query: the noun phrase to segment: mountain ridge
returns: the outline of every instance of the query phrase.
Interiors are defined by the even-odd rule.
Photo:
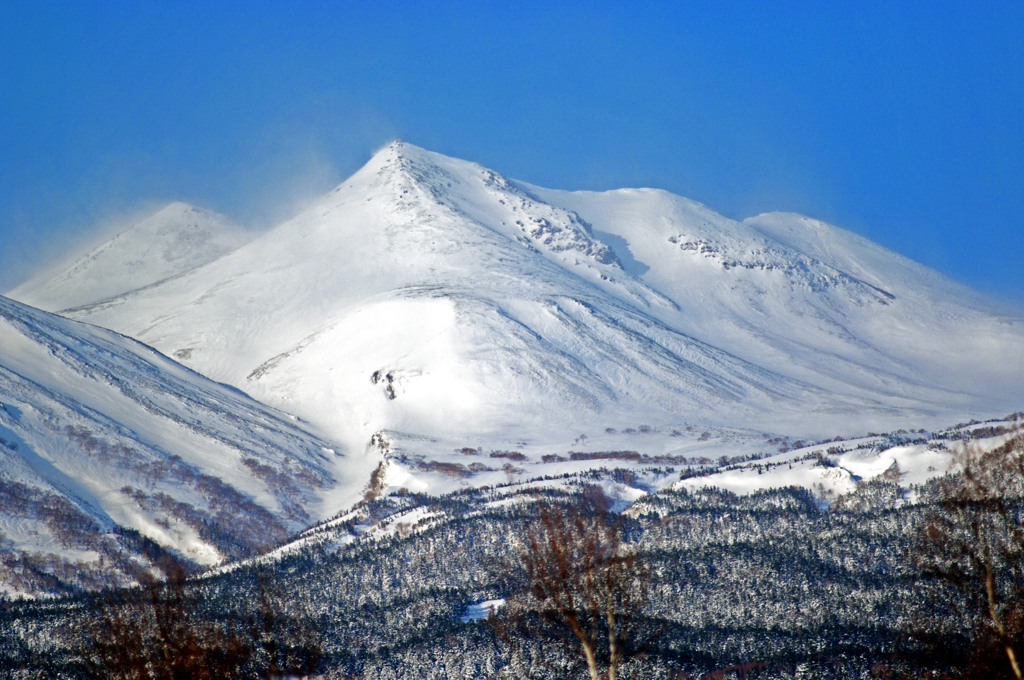
[[[559,192],[509,180],[487,168],[396,141],[303,213],[243,246],[174,279],[69,314],[137,337],[215,378],[298,414],[356,445],[380,429],[437,435],[453,427],[477,436],[503,419],[504,439],[515,422],[539,429],[580,428],[608,413],[644,412],[656,403],[666,426],[673,412],[722,424],[733,415],[759,429],[775,421],[795,429],[810,411],[828,422],[816,430],[829,431],[841,413],[864,424],[875,419],[897,424],[903,415],[948,420],[960,409],[997,412],[1014,398],[1012,378],[1024,372],[1013,351],[1024,344],[1017,326],[1002,328],[957,299],[933,312],[913,309],[912,283],[876,275],[900,257],[881,248],[874,274],[845,271],[842,257],[830,263],[774,238],[766,221],[734,222],[699,204],[658,190]],[[963,358],[951,357],[930,334],[962,335],[969,323],[980,329],[981,341],[1004,354],[991,361],[962,341]],[[721,409],[763,379],[770,375],[768,394],[806,395],[780,404],[762,403],[763,417],[749,417],[757,408]],[[946,380],[937,370],[953,358],[965,376],[981,371],[1004,391],[986,404],[966,380]],[[368,376],[378,369],[397,377],[390,387],[407,398],[380,400]],[[698,376],[720,371],[714,390]],[[323,379],[324,371],[343,370],[344,378]]]
[[[370,474],[355,461],[340,466],[345,456],[301,422],[256,402],[234,388],[211,382],[130,338],[50,314],[0,296],[0,509],[0,583],[29,594],[41,585],[34,575],[41,564],[65,564],[61,571],[75,575],[59,588],[73,589],[132,579],[149,569],[162,550],[196,564],[209,565],[259,550],[359,499],[359,487]]]
[[[997,314],[944,277],[843,229],[793,214],[766,214],[737,223],[690,199],[651,189],[564,193],[514,181],[479,165],[396,142],[296,217],[223,252],[189,252],[169,276],[162,256],[116,284],[126,290],[78,285],[74,277],[33,279],[62,317],[0,297],[1,452],[6,462],[0,488],[17,507],[56,507],[77,533],[65,534],[44,515],[0,515],[11,564],[24,564],[32,545],[61,559],[83,561],[84,584],[98,555],[117,556],[120,580],[147,566],[139,547],[146,539],[206,566],[258,552],[252,522],[263,523],[269,544],[390,488],[435,494],[583,473],[614,464],[663,485],[723,461],[752,460],[867,433],[938,427],[1019,410],[1024,379],[1024,319]],[[152,228],[124,232],[103,265],[119,270],[118,258],[153,252]],[[814,464],[802,458],[799,480],[777,469],[770,483],[814,479]],[[230,500],[239,527],[231,527],[222,497]],[[608,488],[630,500],[641,488]],[[876,454],[865,450],[862,463],[874,471]],[[163,217],[192,209],[172,204]]]
[[[45,271],[12,289],[7,295],[33,306],[55,312],[90,304],[167,280],[220,257],[248,241],[252,235],[222,215],[181,202],[173,202],[78,256],[61,269]]]

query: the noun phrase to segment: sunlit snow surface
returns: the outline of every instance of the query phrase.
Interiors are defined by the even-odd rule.
[[[252,235],[218,214],[176,201],[97,246],[32,278],[9,293],[9,297],[49,311],[57,311],[95,302],[167,280],[220,257],[248,241]]]
[[[464,613],[459,619],[464,623],[488,618],[491,614],[502,607],[505,603],[505,599],[496,599],[483,601],[469,605]]]
[[[234,385],[263,401],[304,418],[355,449],[382,430],[437,439],[447,446],[521,441],[564,447],[579,435],[646,424],[661,429],[695,423],[801,436],[826,436],[913,426],[939,426],[970,416],[998,415],[1018,406],[1024,374],[1024,323],[977,307],[967,292],[918,265],[836,228],[817,223],[811,235],[794,216],[763,216],[745,225],[693,202],[655,190],[567,193],[514,184],[495,172],[398,142],[381,151],[358,173],[299,216],[237,250],[171,280],[75,310],[71,316],[129,334],[214,379]]]
[[[8,542],[4,549],[55,554],[69,560],[97,561],[97,550],[108,544],[115,526],[130,528],[201,564],[218,563],[225,555],[217,545],[197,533],[197,516],[218,523],[221,540],[252,545],[271,543],[354,502],[369,473],[359,455],[352,460],[285,414],[259,404],[233,388],[210,381],[137,342],[107,330],[81,324],[0,297],[0,481],[5,506],[0,514],[0,530]],[[61,527],[77,523],[82,535],[61,536]],[[58,497],[70,501],[71,509],[59,504]]]
[[[386,460],[386,486],[439,493],[467,486],[528,483],[537,477],[619,465],[680,470],[695,460],[773,455],[784,444],[908,428],[938,428],[969,419],[1000,416],[1024,407],[1024,320],[996,312],[976,295],[934,272],[841,229],[796,215],[768,214],[737,223],[695,202],[660,191],[561,192],[515,183],[486,168],[395,142],[307,211],[248,243],[211,213],[201,215],[214,248],[194,247],[180,218],[194,214],[179,203],[79,259],[82,264],[17,288],[12,295],[134,338],[223,386],[208,381],[118,335],[61,321],[6,302],[9,331],[2,348],[5,369],[38,387],[54,402],[73,400],[65,417],[77,423],[96,410],[109,430],[201,466],[278,513],[282,502],[240,462],[244,450],[265,450],[277,465],[308,465],[334,480],[303,491],[302,508],[313,521],[359,499],[376,465]],[[912,446],[895,453],[850,452],[837,468],[798,461],[763,472],[724,471],[713,483],[738,490],[778,480],[836,492],[897,462],[903,474],[944,464]],[[123,482],[70,453],[57,430],[29,448],[83,484],[68,494],[198,555],[209,548],[127,511],[116,491]],[[127,361],[98,349],[77,360],[76,340],[39,341],[36,323],[106,341],[156,366],[109,380]],[[679,479],[664,473],[643,483],[651,491]],[[136,400],[136,380],[164,396]],[[625,504],[643,490],[607,490]],[[262,407],[223,385],[231,386],[280,411]],[[3,397],[31,419],[35,411]],[[0,412],[13,436],[26,437]]]

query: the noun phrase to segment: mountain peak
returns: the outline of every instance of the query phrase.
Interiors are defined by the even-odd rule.
[[[380,163],[382,164],[391,162],[402,159],[415,161],[429,156],[444,158],[448,158],[443,155],[431,152],[400,139],[397,139],[390,142],[373,154],[370,164]]]
[[[157,211],[149,218],[133,226],[134,228],[152,219],[159,217],[182,217],[194,214],[222,220],[227,219],[222,216],[212,211],[181,201],[174,201],[169,203]]]
[[[170,203],[57,269],[47,271],[24,283],[8,293],[11,298],[51,311],[90,304],[135,290],[184,273],[220,257],[248,241],[252,236],[223,215],[176,200]]]
[[[668,432],[689,422],[786,429],[801,436],[833,435],[862,427],[901,426],[912,417],[985,412],[1019,397],[1019,361],[1011,363],[1024,338],[1015,322],[1004,324],[956,300],[931,301],[921,291],[927,280],[886,251],[846,238],[841,230],[799,223],[793,230],[758,219],[738,223],[692,201],[659,191],[558,192],[513,182],[494,170],[395,140],[373,155],[364,167],[307,210],[226,257],[103,304],[80,307],[68,315],[135,337],[209,375],[298,415],[356,448],[384,429],[444,438],[511,441],[524,429],[555,438],[570,424],[593,432],[645,423]],[[135,255],[102,272],[115,279]],[[981,378],[991,387],[982,398],[969,389]]]

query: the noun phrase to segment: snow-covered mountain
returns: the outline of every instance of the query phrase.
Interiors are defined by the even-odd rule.
[[[853,395],[910,412],[961,408],[997,412],[1024,400],[1024,320],[996,312],[981,296],[925,267],[843,229],[794,214],[770,213],[737,223],[695,202],[657,190],[624,190],[599,193],[555,191],[525,187],[542,200],[575,210],[592,224],[596,235],[612,245],[634,274],[677,304],[681,313],[671,313],[669,323],[724,350],[836,394]]]
[[[84,253],[72,258],[70,264],[61,264],[32,278],[10,292],[10,297],[39,308],[54,312],[92,303],[167,280],[220,257],[248,241],[252,235],[222,215],[176,201]]]
[[[660,191],[561,192],[515,183],[488,169],[396,141],[306,212],[226,255],[167,280],[73,309],[67,314],[144,341],[201,373],[311,422],[355,450],[383,430],[393,445],[404,438],[422,450],[450,451],[455,446],[513,447],[536,455],[570,446],[582,432],[589,447],[620,444],[603,433],[647,426],[647,432],[666,434],[628,447],[670,452],[676,444],[666,433],[695,425],[814,437],[933,425],[1016,410],[1024,395],[1024,321],[986,310],[970,292],[919,265],[835,227],[790,215],[768,215],[737,223],[689,200]]]
[[[292,417],[257,403],[235,389],[204,378],[129,338],[0,298],[0,592],[51,591],[74,585],[96,586],[148,568],[164,549],[206,566],[261,549],[357,501],[370,472],[361,461],[330,444]]]
[[[175,203],[55,273],[41,275],[11,292],[12,297],[63,313],[62,318],[0,297],[0,514],[2,582],[29,591],[66,566],[80,580],[111,571],[125,575],[148,563],[156,544],[207,565],[237,556],[325,518],[390,485],[435,493],[609,466],[625,466],[669,484],[675,468],[756,459],[842,435],[936,427],[1018,411],[1024,399],[1024,320],[993,311],[978,295],[853,233],[794,214],[766,214],[738,223],[694,202],[660,191],[562,192],[514,182],[484,167],[395,142],[305,212],[253,240],[214,214]]]

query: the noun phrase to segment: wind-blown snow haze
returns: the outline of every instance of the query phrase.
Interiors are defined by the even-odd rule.
[[[819,483],[805,452],[781,461],[763,458],[778,450],[875,432],[942,428],[967,419],[1001,416],[1019,409],[1024,398],[1024,322],[942,275],[839,227],[793,213],[767,213],[739,222],[662,189],[562,192],[515,181],[487,168],[397,141],[379,150],[360,170],[294,217],[261,234],[242,229],[221,215],[176,201],[20,285],[3,298],[0,429],[6,487],[26,508],[37,502],[60,508],[59,514],[13,514],[2,527],[14,547],[80,561],[79,584],[101,579],[97,555],[121,554],[113,572],[130,581],[149,540],[202,566],[248,557],[389,488],[438,493],[605,467],[609,458],[636,467],[751,457],[769,461],[769,472],[727,471],[691,482],[740,489]],[[922,445],[884,456],[868,440],[854,448],[829,484],[842,491],[857,476],[906,464],[908,479],[923,480],[948,468],[947,454]],[[625,487],[611,492],[626,503],[643,492]],[[32,593],[40,584],[13,580],[17,590]],[[671,483],[663,470],[651,488]]]

